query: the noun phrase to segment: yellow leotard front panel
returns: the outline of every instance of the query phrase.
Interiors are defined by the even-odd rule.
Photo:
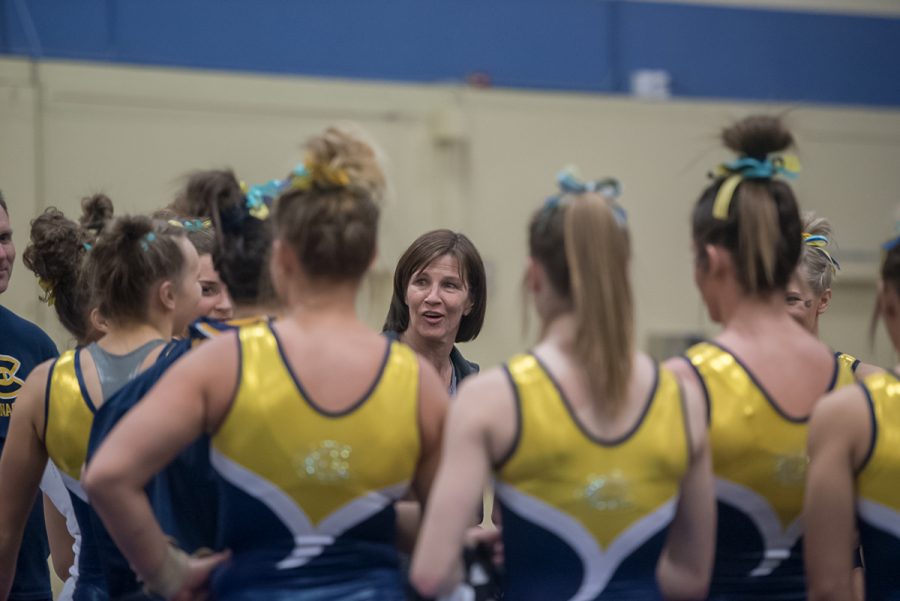
[[[555,383],[533,355],[520,355],[508,362],[508,369],[517,390],[521,414],[520,438],[514,451],[498,474],[501,483],[557,512],[571,517],[591,536],[600,549],[608,549],[623,533],[662,508],[670,508],[677,496],[680,481],[687,468],[689,453],[679,387],[673,373],[660,368],[654,394],[636,430],[622,440],[611,444],[604,444],[594,440],[579,426]],[[656,524],[641,538],[646,540],[661,528]],[[668,515],[662,522],[666,526],[672,515]]]
[[[52,366],[46,393],[46,406],[45,443],[48,454],[63,475],[68,485],[73,481],[79,481],[86,458],[89,438],[94,415],[83,396],[76,369],[77,349],[64,352]]]
[[[895,374],[889,373],[878,373],[864,379],[863,385],[869,397],[874,418],[874,443],[870,456],[857,477],[857,485],[858,497],[861,503],[875,503],[894,512],[896,536],[900,537],[900,487],[897,482],[900,475],[900,382]]]
[[[397,342],[391,345],[381,374],[370,394],[357,406],[341,415],[329,415],[314,407],[303,394],[283,358],[276,336],[265,323],[239,329],[242,363],[240,385],[227,418],[213,438],[213,465],[231,482],[268,505],[296,535],[310,535],[323,528],[333,535],[365,518],[371,510],[383,508],[391,498],[401,495],[409,484],[417,464],[420,445],[417,415],[418,363],[413,351]]]

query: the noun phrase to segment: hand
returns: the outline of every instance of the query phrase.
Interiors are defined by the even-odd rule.
[[[491,552],[491,559],[494,565],[498,567],[502,566],[504,562],[504,549],[502,539],[502,532],[498,529],[487,529],[479,527],[472,527],[467,530],[465,536],[465,546],[473,548],[482,545],[486,546]]]
[[[209,598],[208,582],[211,571],[231,558],[231,552],[227,550],[222,552],[205,555],[194,555],[190,557],[186,577],[182,586],[170,599],[174,601],[202,601]]]

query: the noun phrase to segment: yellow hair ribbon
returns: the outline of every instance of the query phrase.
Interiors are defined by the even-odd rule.
[[[758,179],[765,180],[781,175],[790,179],[796,177],[800,170],[800,161],[795,155],[779,155],[761,160],[745,156],[719,166],[716,170],[717,176],[728,176],[720,186],[713,207],[713,215],[716,219],[723,220],[727,219],[731,203],[736,189],[742,180],[749,179]]]
[[[833,274],[836,274],[840,267],[838,262],[827,249],[829,242],[827,237],[818,234],[814,235],[807,232],[803,232],[802,235],[803,244],[819,251],[827,258],[832,268]]]
[[[265,220],[268,218],[270,211],[268,206],[264,202],[254,206],[249,209],[249,214],[253,217],[259,220]]]
[[[50,281],[43,278],[38,278],[38,284],[45,294],[40,299],[41,301],[46,303],[49,307],[55,305],[55,297],[54,284]]]
[[[720,186],[713,205],[712,214],[714,218],[721,220],[727,220],[731,202],[737,187],[744,178],[739,174],[735,174],[728,177]]]
[[[341,167],[334,167],[327,163],[315,160],[311,157],[307,156],[304,162],[302,170],[295,170],[290,179],[290,188],[296,190],[308,190],[316,183],[327,186],[340,187],[345,187],[349,185],[351,181],[349,175],[345,169]]]

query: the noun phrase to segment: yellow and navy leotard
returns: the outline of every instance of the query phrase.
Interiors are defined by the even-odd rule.
[[[45,401],[45,426],[44,439],[48,455],[57,467],[70,495],[82,538],[79,556],[78,575],[74,597],[75,601],[98,601],[107,598],[105,577],[102,564],[92,532],[91,511],[80,483],[82,469],[87,455],[88,441],[96,409],[87,393],[78,360],[79,349],[64,352],[52,365],[49,373]]]
[[[310,398],[285,360],[278,337],[268,323],[240,328],[240,379],[235,397],[224,422],[212,437],[211,462],[220,478],[219,507],[221,547],[231,549],[235,559],[217,574],[213,584],[217,599],[258,599],[277,592],[279,599],[340,599],[367,591],[377,591],[379,599],[403,599],[403,585],[399,575],[393,503],[407,491],[420,455],[418,416],[419,364],[413,352],[403,344],[387,342],[383,366],[369,392],[350,408],[339,413],[325,412]]]
[[[731,353],[715,343],[703,342],[687,350],[687,359],[696,371],[706,392],[710,420],[709,431],[718,503],[718,520],[716,558],[710,593],[711,599],[806,599],[801,537],[802,531],[801,517],[807,460],[806,451],[808,420],[790,418],[781,411],[747,368]],[[835,357],[834,375],[829,390],[854,383],[854,376],[850,366]]]
[[[837,351],[835,355],[841,364],[842,368],[849,369],[850,372],[855,373],[860,363],[860,360],[854,356],[844,353]]]
[[[658,368],[656,381],[642,416],[631,432],[615,441],[598,441],[581,426],[558,385],[534,354],[525,354],[513,358],[505,366],[516,395],[518,416],[517,439],[509,456],[497,470],[497,496],[501,504],[506,568],[505,588],[508,599],[540,601],[646,599],[660,599],[654,571],[676,506],[680,483],[690,461],[690,444],[681,393],[675,375],[665,368]]]
[[[900,573],[897,569],[897,560],[900,555],[900,465],[900,381],[894,373],[879,373],[866,378],[862,385],[867,397],[872,417],[872,443],[868,457],[856,478],[858,527],[865,558],[866,598],[871,601],[880,601],[884,599],[900,599]]]

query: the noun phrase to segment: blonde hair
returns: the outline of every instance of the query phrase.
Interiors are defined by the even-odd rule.
[[[531,255],[544,266],[551,283],[558,293],[573,303],[576,321],[575,356],[587,374],[589,385],[597,407],[615,414],[624,404],[633,369],[634,341],[634,307],[629,273],[630,243],[627,228],[616,214],[614,201],[596,193],[565,195],[559,203],[541,209],[533,218],[530,230]]]
[[[287,182],[288,189],[276,200],[274,211],[276,234],[293,248],[302,264],[312,276],[338,280],[353,280],[362,277],[374,257],[380,206],[385,193],[386,181],[374,148],[360,137],[332,126],[306,143],[305,175]]]
[[[822,246],[812,246],[804,243],[801,252],[800,264],[806,269],[805,278],[807,283],[816,294],[820,295],[832,287],[833,279],[835,272],[835,264],[829,250]],[[803,216],[803,233],[812,236],[822,236],[828,240],[827,245],[832,242],[833,232],[830,222],[826,218],[818,216],[812,212],[805,212]]]

